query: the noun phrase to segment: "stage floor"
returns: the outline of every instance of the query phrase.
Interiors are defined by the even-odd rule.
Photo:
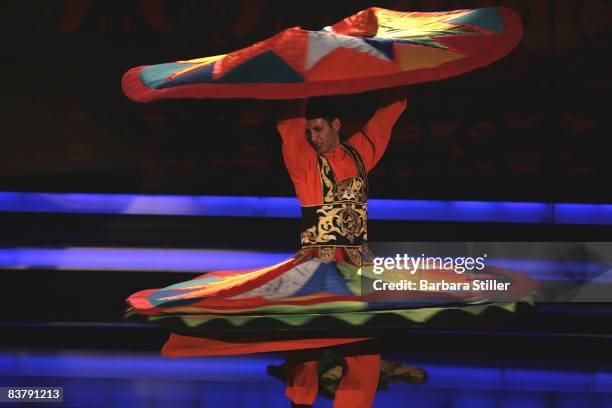
[[[268,364],[281,364],[284,355],[271,353],[246,356],[166,359],[152,352],[64,349],[6,349],[0,350],[0,383],[4,386],[62,386],[64,394],[64,402],[44,406],[73,407],[267,407],[287,407],[291,404],[284,398],[284,386],[280,381],[267,375],[266,368]],[[429,379],[425,384],[417,385],[391,383],[388,390],[377,392],[374,407],[475,408],[538,408],[559,407],[612,408],[612,369],[600,370],[574,363],[564,366],[562,355],[557,368],[539,369],[536,360],[524,365],[492,365],[486,361],[466,361],[461,364],[398,356],[389,356],[394,360],[422,367],[428,371]],[[333,402],[321,397],[316,402],[315,407],[331,407]]]

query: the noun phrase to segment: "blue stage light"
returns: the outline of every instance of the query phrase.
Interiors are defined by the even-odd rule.
[[[279,364],[283,356],[275,354],[265,354],[246,356],[208,357],[169,359],[142,352],[57,350],[53,353],[20,349],[0,352],[0,383],[24,386],[64,386],[64,402],[71,406],[202,406],[226,406],[239,407],[287,405],[283,383],[265,374],[267,364]],[[375,407],[410,406],[437,407],[461,407],[544,408],[552,406],[608,407],[612,391],[612,374],[604,370],[573,366],[556,369],[527,367],[521,367],[520,363],[504,364],[470,360],[469,364],[437,364],[424,361],[417,364],[428,372],[429,380],[423,385],[390,384],[389,390],[377,393]],[[331,407],[332,401],[317,399],[316,406]]]
[[[299,218],[301,214],[297,198],[282,197],[210,196],[100,194],[0,192],[0,212],[78,213],[200,216],[283,218]],[[581,204],[559,203],[457,201],[377,199],[370,199],[368,205],[370,219],[414,221],[527,223],[538,223],[612,225],[612,204]]]

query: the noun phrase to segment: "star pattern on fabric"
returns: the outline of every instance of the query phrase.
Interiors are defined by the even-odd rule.
[[[391,60],[383,53],[360,38],[339,34],[335,34],[325,31],[310,31],[309,36],[306,64],[306,69],[310,69],[318,63],[323,58],[337,49],[342,47],[347,48],[351,48],[387,61]]]
[[[130,99],[139,102],[173,98],[230,98],[289,99],[324,95],[357,93],[393,86],[417,84],[456,76],[490,64],[506,55],[519,44],[524,32],[520,17],[512,9],[505,7],[491,7],[433,12],[396,11],[375,7],[370,7],[318,31],[311,31],[296,27],[289,28],[276,35],[247,47],[222,55],[134,67],[123,75],[122,90]],[[409,75],[413,70],[417,75]]]

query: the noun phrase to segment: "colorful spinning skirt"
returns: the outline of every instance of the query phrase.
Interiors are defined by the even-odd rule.
[[[404,270],[387,270],[382,274],[376,274],[370,262],[355,264],[344,247],[337,247],[331,259],[324,261],[319,257],[319,248],[311,247],[300,251],[290,258],[273,266],[248,270],[227,270],[210,272],[164,288],[142,290],[128,297],[127,319],[157,323],[173,331],[162,350],[162,356],[172,357],[239,354],[325,347],[365,340],[373,337],[375,329],[422,326],[454,327],[509,317],[534,305],[538,297],[537,282],[523,274],[490,267],[461,274],[441,269],[420,269],[411,274]],[[425,288],[419,285],[423,280],[429,283]]]

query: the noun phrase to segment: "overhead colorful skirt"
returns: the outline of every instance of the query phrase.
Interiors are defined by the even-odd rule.
[[[289,28],[266,40],[227,54],[132,68],[123,76],[122,85],[124,93],[134,101],[143,102],[171,98],[233,98],[288,99],[325,95],[355,93],[383,88],[428,82],[455,76],[490,64],[508,54],[521,40],[523,32],[521,21],[516,13],[510,9],[499,7],[439,12],[403,12],[371,7],[319,31],[309,31],[297,27]]]
[[[302,250],[292,257],[274,266],[249,270],[215,271],[164,288],[139,291],[128,297],[127,318],[157,323],[175,331],[163,351],[164,356],[238,354],[252,352],[289,350],[296,348],[315,348],[369,339],[368,332],[375,328],[429,326],[455,327],[508,318],[523,307],[533,305],[538,296],[537,282],[523,274],[489,267],[484,270],[461,274],[446,270],[423,269],[412,275],[404,271],[390,270],[381,275],[374,274],[372,265],[347,254],[346,248],[337,247],[329,260],[323,261],[317,247]],[[424,290],[377,291],[372,288],[392,283],[396,284],[422,280],[444,283],[438,287]],[[472,289],[474,280],[504,285],[507,290],[499,291],[492,287]],[[303,335],[310,329],[313,335]]]

